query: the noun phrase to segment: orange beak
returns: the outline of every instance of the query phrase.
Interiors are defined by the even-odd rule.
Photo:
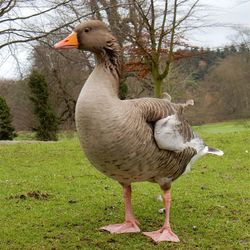
[[[64,39],[55,44],[54,47],[56,49],[65,49],[78,48],[79,45],[77,37],[77,33],[76,32],[72,32],[71,34]]]

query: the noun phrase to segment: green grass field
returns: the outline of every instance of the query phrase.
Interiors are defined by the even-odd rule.
[[[235,122],[206,125],[194,128],[208,144],[221,149],[225,152],[224,157],[206,156],[194,165],[192,172],[178,179],[172,186],[172,199],[171,220],[173,229],[180,239],[180,243],[163,243],[155,244],[141,234],[133,234],[113,235],[99,231],[98,228],[107,224],[122,222],[124,212],[120,186],[115,182],[107,178],[95,170],[84,157],[76,137],[65,136],[58,142],[29,144],[25,142],[11,145],[0,145],[0,249],[148,249],[181,249],[185,250],[202,249],[250,249],[250,176],[249,172],[250,164],[250,129],[247,123]],[[159,229],[165,217],[157,211],[162,207],[161,202],[155,200],[155,196],[161,193],[159,185],[148,183],[135,183],[133,187],[133,204],[135,213],[141,224],[141,230],[146,231]],[[17,139],[22,139],[26,136],[21,136]]]

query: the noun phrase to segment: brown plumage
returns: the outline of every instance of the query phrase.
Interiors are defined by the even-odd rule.
[[[81,48],[96,52],[97,65],[84,86],[77,102],[76,111],[76,124],[80,139],[81,144],[87,157],[96,168],[108,176],[116,180],[122,184],[128,185],[136,181],[152,181],[161,183],[161,187],[171,183],[166,183],[161,180],[166,178],[173,180],[179,177],[184,171],[192,156],[196,153],[194,149],[187,149],[179,154],[169,151],[159,149],[156,144],[154,138],[151,123],[169,115],[178,112],[180,106],[172,103],[165,99],[145,98],[130,100],[120,100],[118,96],[120,64],[120,48],[116,40],[104,24],[98,21],[88,21],[76,27],[75,31],[78,33],[88,27],[92,30],[86,33],[82,32],[78,37]],[[191,128],[186,122],[183,130],[187,136],[191,136]],[[93,37],[87,38],[93,31]]]
[[[165,204],[170,203],[169,198],[169,191],[172,181],[176,179],[183,174],[188,164],[197,152],[194,148],[188,147],[179,152],[159,149],[155,141],[153,128],[156,121],[167,116],[177,113],[181,121],[180,132],[188,142],[193,138],[193,133],[191,128],[182,116],[183,105],[171,103],[169,98],[164,99],[148,98],[135,99],[131,100],[120,100],[118,97],[119,79],[121,70],[121,57],[120,48],[115,38],[105,24],[99,21],[93,20],[82,23],[76,27],[75,32],[78,42],[75,47],[93,52],[96,58],[96,66],[83,87],[77,102],[76,109],[76,125],[82,147],[87,157],[94,167],[106,175],[122,184],[124,188],[126,216],[126,220],[124,224],[118,225],[113,225],[103,228],[113,233],[134,232],[139,232],[138,224],[132,213],[130,198],[130,194],[131,190],[130,186],[132,182],[148,181],[158,183],[165,192]],[[164,240],[178,241],[178,237],[172,233],[167,217],[164,226],[160,231],[153,234],[160,234],[161,238],[145,233],[156,241]],[[59,48],[74,46],[65,40],[65,45],[59,43],[54,47]],[[161,236],[167,232],[168,236]]]

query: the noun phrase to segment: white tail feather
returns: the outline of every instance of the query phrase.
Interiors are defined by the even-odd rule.
[[[208,153],[211,154],[218,155],[219,156],[223,156],[224,154],[224,152],[218,149],[210,148],[208,148]]]

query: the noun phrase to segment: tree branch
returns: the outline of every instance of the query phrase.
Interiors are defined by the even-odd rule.
[[[160,78],[161,80],[165,78],[167,75],[169,71],[170,64],[172,59],[174,44],[175,30],[176,26],[177,10],[177,4],[178,0],[175,0],[174,3],[174,10],[173,14],[172,29],[171,34],[170,45],[168,53],[168,57],[165,66],[165,68],[162,74],[160,74]]]
[[[9,0],[9,1],[5,7],[1,8],[0,13],[0,17],[7,13],[8,12],[13,8],[14,8],[16,4],[16,0]]]
[[[55,6],[40,12],[27,16],[23,16],[19,17],[11,18],[0,20],[0,23],[6,22],[10,22],[18,20],[23,20],[31,18],[37,16],[44,14],[56,9],[61,6],[66,4],[72,1],[75,1],[73,0],[65,0],[65,1],[56,5]]]
[[[163,19],[162,21],[160,34],[159,39],[157,51],[159,54],[162,47],[162,43],[164,36],[164,32],[165,34],[164,30],[166,22],[167,13],[168,9],[168,1],[166,0],[165,3],[165,5],[163,13]]]

